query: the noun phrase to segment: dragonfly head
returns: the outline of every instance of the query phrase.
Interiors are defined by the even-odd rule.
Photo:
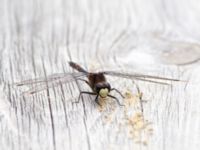
[[[108,88],[102,88],[101,90],[100,88],[99,94],[101,98],[103,98],[107,97],[107,96],[109,92]]]
[[[109,83],[99,83],[97,84],[96,85],[96,91],[100,96],[102,98],[106,98],[109,93],[111,88]]]

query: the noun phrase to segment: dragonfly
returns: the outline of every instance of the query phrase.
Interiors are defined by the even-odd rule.
[[[166,81],[180,81],[179,79],[169,78],[157,76],[140,74],[136,73],[123,73],[115,71],[106,71],[94,72],[90,72],[85,69],[78,64],[74,62],[70,61],[68,65],[77,71],[78,72],[68,73],[61,73],[55,74],[41,78],[37,78],[23,81],[15,84],[18,86],[22,86],[33,85],[33,87],[29,89],[26,93],[32,94],[45,90],[45,89],[60,86],[58,85],[68,83],[79,80],[83,81],[90,87],[91,91],[80,91],[78,99],[79,100],[74,103],[79,103],[82,94],[96,95],[95,100],[95,101],[98,105],[102,105],[99,102],[99,98],[104,98],[109,97],[115,99],[117,103],[121,106],[125,106],[124,105],[120,103],[119,99],[115,96],[111,95],[111,91],[115,91],[123,98],[124,98],[123,94],[117,89],[110,86],[112,85],[107,81],[106,76],[112,76],[142,81],[154,83],[159,84],[169,85],[170,84]],[[83,77],[85,77],[88,79],[83,79]]]

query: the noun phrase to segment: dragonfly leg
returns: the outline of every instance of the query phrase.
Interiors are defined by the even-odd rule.
[[[110,97],[116,100],[119,105],[122,106],[126,106],[123,104],[121,104],[119,100],[117,100],[119,99],[114,96],[110,95],[107,96]]]
[[[98,100],[99,95],[97,95],[95,99],[95,101],[100,107],[101,105]]]
[[[81,95],[84,94],[92,95],[96,95],[96,93],[84,91],[81,91],[78,98],[78,99],[79,100],[72,103],[79,103],[80,101]]]
[[[115,88],[113,88],[109,91],[115,91],[119,94],[120,94],[122,98],[125,98],[121,92],[117,89]]]
[[[134,85],[135,84],[138,94],[140,102],[141,111],[143,114],[143,100],[142,99],[143,93],[141,92],[139,87],[138,84],[133,81]]]

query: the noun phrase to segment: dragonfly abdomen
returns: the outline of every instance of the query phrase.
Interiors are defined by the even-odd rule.
[[[95,88],[98,83],[105,83],[106,82],[106,78],[105,77],[102,73],[89,73],[88,77],[89,83],[93,91],[95,91]]]
[[[80,72],[87,73],[87,71],[81,67],[81,66],[75,63],[70,61],[69,64],[73,69],[75,69]]]

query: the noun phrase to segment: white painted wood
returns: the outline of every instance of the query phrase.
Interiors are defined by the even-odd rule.
[[[200,50],[199,41],[200,35],[199,30],[200,22],[199,17],[200,5],[198,1],[175,0],[171,1],[117,0],[113,1],[99,0],[83,0],[79,1],[67,0],[42,0],[0,0],[0,7],[0,134],[0,150],[7,150],[52,150],[69,149],[76,150],[89,149],[94,150],[111,149],[118,150],[141,149],[166,150],[170,149],[183,150],[197,150],[200,145],[200,100],[199,88],[200,84],[199,75],[200,71],[199,62]],[[137,72],[181,79],[189,82],[170,83],[173,86],[167,86],[143,82],[137,82],[143,94],[144,104],[144,118],[140,119],[140,105],[136,97],[132,102],[132,106],[127,105],[130,99],[119,99],[127,106],[119,107],[115,101],[108,99],[104,109],[99,108],[94,101],[94,97],[83,96],[84,101],[76,105],[71,103],[77,100],[79,92],[76,83],[67,84],[29,96],[23,93],[29,87],[17,87],[12,83],[28,79],[56,73],[72,72],[68,65],[69,59],[77,62],[86,68],[93,68],[117,70],[128,72]],[[110,83],[125,94],[130,89],[132,96],[137,96],[135,86],[131,80],[108,77]],[[80,82],[81,90],[90,90],[87,86]]]

